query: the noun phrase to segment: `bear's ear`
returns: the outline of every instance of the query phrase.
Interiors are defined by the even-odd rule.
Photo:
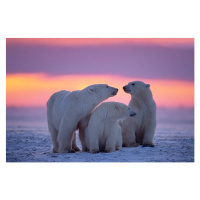
[[[116,104],[118,105],[115,105],[114,109],[117,111],[121,110],[120,109],[120,105]]]
[[[151,84],[146,84],[146,88],[147,86],[149,89],[150,85]]]

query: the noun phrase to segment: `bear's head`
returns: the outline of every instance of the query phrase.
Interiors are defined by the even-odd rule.
[[[135,81],[128,83],[128,85],[125,85],[123,88],[123,90],[127,93],[131,94],[131,95],[139,97],[139,96],[143,96],[143,97],[148,95],[151,94],[150,85],[151,84],[145,84],[144,82],[140,81]]]
[[[84,89],[87,91],[88,95],[97,100],[100,102],[105,100],[108,99],[108,98],[116,95],[118,91],[118,89],[107,85],[108,84],[93,84],[95,85],[91,85]]]
[[[117,102],[103,102],[98,108],[98,112],[104,119],[108,119],[113,120],[113,121],[130,117],[133,117],[137,114],[127,106],[125,104]]]
[[[124,119],[129,117],[133,117],[137,114],[127,106],[125,104],[116,102],[114,104],[114,112],[116,119]]]

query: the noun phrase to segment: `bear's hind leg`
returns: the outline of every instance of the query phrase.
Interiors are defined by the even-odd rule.
[[[60,125],[60,126],[57,139],[59,145],[58,152],[61,153],[75,153],[75,150],[72,149],[72,144],[73,134],[75,130],[75,128],[73,127],[68,126],[68,124],[66,122],[62,121]]]
[[[53,127],[54,126],[49,123],[48,125],[50,134],[53,147],[52,148],[51,153],[58,153],[58,150],[59,146],[57,140],[58,131]]]
[[[154,147],[155,146],[153,142],[155,131],[155,125],[150,126],[152,127],[148,127],[148,130],[144,132],[143,143],[142,142],[143,147]]]
[[[155,146],[153,142],[153,136],[155,135],[150,132],[145,132],[142,145],[144,146],[142,147],[154,147]]]

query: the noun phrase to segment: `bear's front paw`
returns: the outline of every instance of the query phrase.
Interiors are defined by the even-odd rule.
[[[75,153],[75,150],[73,149],[69,150],[67,150],[67,153]]]
[[[58,149],[56,148],[52,148],[51,153],[58,153]]]
[[[105,153],[109,153],[115,151],[112,149],[105,149],[104,151]]]
[[[81,149],[80,148],[76,146],[77,147],[73,147],[73,150],[77,151],[81,151]]]
[[[95,149],[96,150],[91,150],[90,153],[99,153],[99,150]]]
[[[121,150],[121,146],[116,146],[116,151]]]
[[[86,147],[82,147],[82,151],[89,152],[89,149]]]
[[[137,147],[141,144],[138,143],[130,143],[129,147]]]
[[[89,152],[89,150],[86,146],[84,151]]]
[[[142,148],[143,147],[152,147],[156,146],[152,143],[153,144],[143,144]]]
[[[128,147],[128,145],[129,144],[125,143],[121,146],[124,147]]]

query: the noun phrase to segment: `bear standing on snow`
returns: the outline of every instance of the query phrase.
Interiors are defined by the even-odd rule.
[[[120,150],[122,146],[122,137],[121,128],[118,123],[118,120],[126,118],[132,116],[132,117],[136,115],[136,113],[134,112],[124,104],[116,102],[107,102],[103,103],[94,110],[91,114],[85,133],[85,149],[86,151],[90,151],[92,153],[97,153],[100,151],[108,152],[112,152],[116,150]]]
[[[129,83],[123,87],[124,91],[129,94],[131,94],[131,99],[129,103],[129,107],[137,113],[136,117],[123,120],[122,124],[123,146],[126,147],[132,147],[137,146],[141,144],[145,147],[153,147],[154,145],[153,141],[156,127],[156,104],[154,100],[153,99],[152,93],[150,89],[150,85],[140,81],[135,81]]]
[[[83,90],[70,92],[65,90],[54,93],[50,98],[47,103],[47,114],[48,126],[53,146],[52,151],[53,153],[60,152],[58,153],[68,152],[75,153],[73,152],[81,150],[77,147],[76,142],[75,132],[79,121],[86,116],[101,102],[117,94],[118,89],[109,86],[105,84],[96,84],[87,87]]]

